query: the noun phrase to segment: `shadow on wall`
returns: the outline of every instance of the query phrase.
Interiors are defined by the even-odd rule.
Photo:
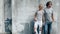
[[[12,34],[12,19],[7,18],[5,21],[5,32],[8,34]]]
[[[24,28],[24,32],[23,30],[24,33],[22,34],[34,34],[34,28],[33,30],[34,26],[34,20],[32,20],[28,23],[23,24],[25,25]],[[21,33],[22,33],[22,32],[21,31]]]
[[[30,33],[33,34],[34,34],[34,22],[33,18],[30,22]]]
[[[30,34],[34,34],[34,21],[33,18],[30,22]],[[39,25],[37,29],[37,30],[39,34]]]
[[[30,34],[29,28],[30,30],[29,26],[29,23],[22,23],[20,24],[24,26],[24,29],[17,34]]]
[[[30,30],[29,26],[29,23],[25,23],[25,24],[24,28],[25,26],[24,30],[24,34],[30,34],[29,28]]]

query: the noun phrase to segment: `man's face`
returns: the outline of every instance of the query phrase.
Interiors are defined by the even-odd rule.
[[[52,7],[52,3],[49,3],[48,7],[51,8]]]

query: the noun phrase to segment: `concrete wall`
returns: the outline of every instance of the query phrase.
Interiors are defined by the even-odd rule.
[[[0,0],[0,33],[4,33],[4,1],[2,0]]]
[[[12,33],[17,33],[15,32],[22,34],[31,34],[31,30],[30,32],[31,28],[30,27],[32,23],[31,22],[33,19],[34,13],[36,12],[38,4],[38,0],[33,1],[35,0],[12,0],[14,1],[13,6],[13,10],[12,14],[13,24],[12,22],[13,26],[11,27],[13,27],[12,31],[14,32]]]
[[[13,33],[18,33],[19,34],[20,33],[20,34],[32,34],[33,33],[33,24],[35,23],[33,21],[34,14],[38,8],[38,5],[41,3],[45,6],[46,2],[49,1],[49,0],[12,0],[12,19],[14,20],[12,21],[12,31]],[[51,1],[53,2],[54,13],[55,12],[55,22],[52,24],[52,34],[57,34],[58,33],[59,34],[59,29],[60,27],[59,27],[59,24],[60,24],[59,21],[60,20],[59,18],[59,0],[50,0]],[[56,16],[58,16],[56,17]],[[57,2],[57,3],[56,2]],[[57,17],[58,17],[58,18]],[[57,26],[58,26],[58,27]]]
[[[5,26],[4,22],[5,24],[4,20],[8,18],[11,19],[12,17],[12,30],[13,34],[33,34],[33,29],[34,21],[33,23],[34,14],[38,8],[38,6],[41,2],[45,7],[45,3],[50,0],[14,0],[10,1],[12,2],[11,6],[8,2],[8,0],[0,0],[0,33],[4,33],[5,32],[5,28],[4,24]],[[59,16],[60,12],[59,13],[60,9],[59,11],[60,7],[60,0],[51,0],[53,3],[53,8],[55,12],[55,21],[52,25],[52,34],[60,34],[60,22],[59,24],[60,20],[60,14]],[[11,7],[12,7],[12,8],[11,9]],[[57,16],[57,17],[56,18],[56,16]]]
[[[4,20],[8,18],[10,19],[12,18],[12,32],[13,32],[13,34],[33,34],[33,25],[34,25],[33,18],[36,11],[38,9],[38,6],[41,2],[45,6],[45,3],[50,0],[12,0],[11,2],[12,2],[12,6],[8,3],[8,0],[0,0],[0,33],[2,33],[5,32],[5,24],[4,23],[6,22]],[[51,0],[53,2],[53,7],[55,12],[55,16],[57,16],[57,18],[55,17],[56,21],[52,24],[52,34],[60,34],[60,23],[59,23],[60,21],[59,20],[60,20],[60,18],[59,18],[60,16],[59,14],[60,12],[59,12],[60,10],[59,9],[60,9],[60,3],[59,4],[60,0]],[[6,2],[4,3],[4,2]],[[4,5],[4,4],[6,4]],[[12,7],[12,8],[11,8]],[[12,11],[12,12],[11,12]]]
[[[4,0],[4,6],[3,4],[4,8],[4,23],[5,31],[4,29],[5,33],[3,34],[7,33],[5,34],[10,34],[12,30],[12,11],[11,4],[11,0]]]

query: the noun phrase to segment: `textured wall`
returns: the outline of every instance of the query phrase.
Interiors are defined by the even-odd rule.
[[[21,0],[14,0],[13,9],[13,13],[12,11],[13,17],[12,15],[13,19],[13,29],[12,30],[14,33],[17,32],[19,33],[20,31],[20,34],[30,34],[28,33],[32,34],[30,32],[30,27],[31,23],[30,25],[32,19],[35,12],[36,9],[37,11],[36,7],[37,9],[38,1],[36,0],[37,1],[31,0],[23,0],[25,1]]]
[[[0,0],[0,33],[4,33],[5,32],[5,28],[4,24],[5,26],[4,22],[5,24],[4,20],[8,19],[7,18],[11,19],[12,17],[12,30],[13,34],[32,34],[33,32],[33,27],[34,23],[33,20],[34,14],[38,8],[38,6],[41,2],[45,7],[45,3],[50,0],[12,0],[11,3],[12,1],[12,6],[9,1],[10,0]],[[60,22],[59,24],[60,20],[60,14],[59,16],[60,12],[60,0],[51,0],[53,2],[53,6],[55,13],[55,21],[52,25],[52,34],[60,34]],[[57,15],[57,19],[56,17]],[[9,25],[8,27],[10,27]],[[11,7],[12,7],[12,8],[11,9]]]
[[[4,20],[4,1],[2,0],[0,0],[0,33],[3,33],[4,31],[4,22],[3,24]]]
[[[12,11],[11,4],[11,0],[4,0],[4,22],[5,30],[3,30],[7,33],[5,34],[10,34],[12,30]]]
[[[32,30],[33,30],[33,17],[36,10],[38,9],[37,7],[39,3],[42,3],[45,6],[45,3],[50,0],[40,0],[40,2],[39,2],[39,0],[12,0],[12,19],[14,20],[12,21],[12,31],[13,33],[18,33],[19,34],[20,33],[20,34],[32,34],[33,32]],[[56,4],[55,5],[56,1],[58,2],[59,0],[51,0],[53,2],[53,7],[55,12],[55,19],[56,19],[55,22],[52,24],[52,34],[57,34],[58,33],[59,34],[58,29],[59,29],[59,25],[60,24],[57,18],[56,18],[57,15],[59,19],[59,15],[56,14],[59,12],[59,6],[56,6]],[[57,4],[58,5],[58,4]],[[57,20],[57,21],[56,21]],[[57,26],[58,26],[58,27]]]

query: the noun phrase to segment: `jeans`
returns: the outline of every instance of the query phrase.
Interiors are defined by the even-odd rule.
[[[52,22],[46,22],[44,26],[43,27],[43,34],[51,34]]]

